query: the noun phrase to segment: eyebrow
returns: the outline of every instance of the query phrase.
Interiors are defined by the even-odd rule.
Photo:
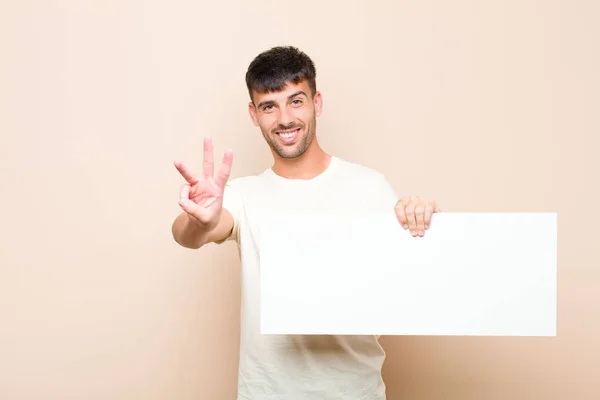
[[[300,95],[305,95],[303,96],[308,97],[304,91],[300,90],[288,96],[288,100],[289,100]],[[260,108],[266,105],[271,105],[275,103],[273,100],[268,100],[266,101],[260,102],[257,107],[258,108]]]

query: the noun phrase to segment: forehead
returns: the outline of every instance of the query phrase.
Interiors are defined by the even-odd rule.
[[[297,84],[289,81],[288,80],[282,90],[274,92],[260,93],[253,91],[253,97],[256,104],[261,103],[268,101],[271,102],[271,101],[276,102],[285,101],[291,96],[299,92],[304,92],[308,96],[310,96],[310,88],[307,81],[303,81]]]

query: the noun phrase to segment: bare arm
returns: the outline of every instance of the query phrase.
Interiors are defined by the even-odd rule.
[[[181,162],[175,162],[175,166],[186,182],[180,189],[179,204],[183,211],[177,216],[172,225],[172,234],[176,242],[185,248],[197,249],[210,242],[219,242],[225,240],[232,232],[234,222],[232,214],[223,207],[223,200],[226,184],[230,174],[233,155],[231,150],[226,151],[221,167],[215,179],[214,174],[213,145],[211,138],[204,138],[204,153],[203,172],[198,176],[194,174]]]
[[[206,244],[214,242],[220,242],[224,240],[231,234],[233,227],[233,218],[230,212],[223,208],[221,214],[218,224],[213,229],[209,229],[205,226],[197,223],[186,212],[182,212],[174,221],[172,225],[172,233],[175,241],[182,246],[191,249],[198,249]]]

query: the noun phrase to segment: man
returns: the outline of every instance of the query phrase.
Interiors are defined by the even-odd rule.
[[[316,74],[313,62],[307,55],[293,47],[275,47],[258,55],[250,64],[245,78],[250,97],[249,112],[253,123],[259,127],[273,155],[274,165],[259,175],[229,180],[233,154],[226,150],[219,172],[214,174],[213,144],[208,137],[204,142],[204,161],[202,175],[193,175],[182,163],[176,162],[175,166],[186,181],[180,192],[179,203],[183,211],[175,220],[172,228],[174,239],[185,248],[197,249],[209,243],[237,242],[242,264],[242,300],[241,349],[238,379],[238,400],[283,400],[308,399],[385,400],[385,387],[380,373],[385,355],[376,336],[294,335],[261,335],[259,329],[259,238],[257,234],[262,216],[272,211],[293,213],[300,210],[310,212],[387,210],[394,212],[402,226],[414,236],[423,236],[431,221],[432,214],[440,211],[435,202],[412,197],[399,200],[391,186],[382,174],[370,168],[338,158],[327,153],[320,147],[316,134],[316,118],[322,114],[322,96],[316,87]]]

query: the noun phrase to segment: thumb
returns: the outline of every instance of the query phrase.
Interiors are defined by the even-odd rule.
[[[181,207],[188,215],[190,217],[202,224],[208,224],[214,222],[217,214],[215,210],[209,208],[205,208],[205,206],[199,205],[193,201],[188,199],[178,200]]]
[[[179,200],[178,202],[181,208],[187,213],[193,216],[197,216],[200,211],[200,207],[193,201],[189,197],[191,188],[189,184],[186,184],[181,187],[179,196]]]
[[[193,201],[188,199],[183,198],[179,200],[179,204],[182,209],[191,216],[202,221],[204,216],[203,209],[202,207],[201,207]]]

